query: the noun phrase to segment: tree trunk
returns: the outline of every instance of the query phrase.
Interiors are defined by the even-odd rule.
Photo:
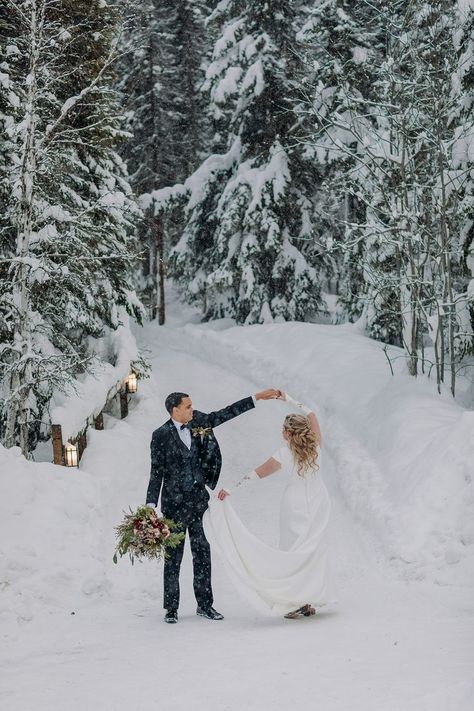
[[[27,101],[25,115],[25,134],[20,172],[20,196],[17,223],[17,245],[16,254],[20,261],[13,286],[13,302],[18,305],[17,316],[17,345],[16,358],[24,360],[23,366],[19,364],[16,373],[12,376],[11,384],[16,386],[16,393],[12,400],[11,411],[7,426],[7,446],[14,444],[16,430],[19,428],[20,438],[19,442],[23,455],[28,456],[28,440],[30,420],[32,370],[29,355],[32,351],[32,337],[30,315],[29,267],[26,263],[29,252],[32,230],[33,203],[37,161],[36,150],[37,71],[44,10],[43,4],[39,9],[36,0],[32,0],[30,11],[30,54]]]
[[[153,321],[158,315],[158,323],[163,326],[165,322],[165,300],[164,281],[165,277],[164,264],[164,239],[161,217],[155,217],[152,221],[152,231],[151,240],[153,243],[153,270],[151,273],[153,277],[153,300],[152,315]],[[155,49],[153,36],[151,37],[148,47],[148,53],[150,77],[150,84],[152,88],[150,95],[150,106],[154,128],[153,143],[153,167],[155,179],[159,181],[161,167],[160,162],[158,141],[159,129],[159,111],[155,96],[155,90],[154,86],[155,80],[154,74],[155,60]]]
[[[153,219],[150,219],[150,225],[147,242],[148,254],[148,277],[150,281],[150,289],[149,302],[150,318],[153,322],[157,316],[158,293],[157,286],[157,275],[158,269],[157,256],[156,241],[154,231],[154,226]]]
[[[447,221],[447,206],[445,176],[445,170],[443,148],[441,137],[438,132],[438,157],[439,175],[441,187],[440,224],[440,239],[442,250],[442,258],[441,262],[443,271],[443,305],[447,314],[447,325],[448,347],[450,374],[450,386],[453,397],[455,396],[455,382],[456,378],[455,363],[455,354],[454,335],[455,327],[454,298],[452,280],[452,266]]]
[[[441,317],[439,317],[434,349],[435,351],[435,361],[437,377],[437,387],[438,393],[441,393],[441,383],[442,381],[441,370],[440,353],[439,355],[440,347],[440,330],[442,327]]]
[[[17,421],[17,413],[18,409],[15,395],[13,395],[12,401],[8,411],[5,430],[5,437],[4,441],[7,448],[13,447],[16,442],[15,438]],[[19,383],[18,372],[13,372],[10,377],[9,386],[9,391],[10,395],[14,394],[17,391]]]
[[[156,220],[156,253],[158,277],[158,321],[159,325],[165,325],[165,278],[164,255],[164,237],[162,220],[158,217]]]

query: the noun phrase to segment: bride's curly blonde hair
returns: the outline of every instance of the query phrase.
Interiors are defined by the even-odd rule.
[[[288,436],[288,444],[296,462],[298,474],[303,477],[309,469],[315,472],[320,468],[317,462],[318,456],[318,452],[317,447],[319,443],[316,433],[312,430],[309,419],[306,416],[298,414],[290,414],[285,417],[283,427]]]

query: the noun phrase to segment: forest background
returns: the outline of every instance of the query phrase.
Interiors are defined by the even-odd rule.
[[[59,399],[109,367],[111,379],[125,361],[141,377],[147,368],[131,337],[131,322],[152,319],[165,323],[167,280],[173,280],[183,299],[200,308],[203,320],[229,318],[246,325],[294,320],[329,323],[357,322],[362,332],[386,345],[387,368],[394,366],[389,346],[400,348],[410,375],[428,374],[439,392],[455,390],[462,379],[462,404],[473,406],[474,324],[473,161],[474,7],[472,0],[401,1],[287,0],[145,0],[138,2],[94,0],[8,0],[0,7],[0,246],[0,442],[8,447],[18,444],[27,456],[49,434]]]

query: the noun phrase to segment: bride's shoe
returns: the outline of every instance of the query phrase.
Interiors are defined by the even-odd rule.
[[[290,612],[283,616],[287,619],[295,619],[301,617],[308,617],[316,614],[315,608],[308,604],[307,604],[295,610]]]

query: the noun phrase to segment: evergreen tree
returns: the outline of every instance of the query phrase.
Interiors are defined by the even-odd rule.
[[[314,187],[317,175],[302,146],[295,140],[298,128],[295,86],[300,62],[295,49],[295,1],[243,2],[239,0],[222,0],[209,20],[219,27],[219,34],[207,72],[204,88],[210,98],[210,109],[215,128],[214,151],[184,184],[188,197],[185,229],[172,255],[173,275],[186,285],[185,294],[190,301],[202,304],[205,318],[231,316],[244,323],[264,322],[276,319],[303,319],[322,308],[318,270],[307,260],[306,253],[310,245]]]
[[[4,258],[0,264],[0,310],[4,320],[0,361],[0,396],[2,440],[8,447],[18,442],[26,455],[38,436],[41,421],[47,419],[47,406],[55,390],[68,388],[77,376],[92,368],[96,359],[94,340],[120,325],[120,309],[139,315],[139,305],[133,294],[133,223],[138,213],[123,165],[114,148],[123,135],[115,96],[110,90],[112,63],[115,55],[118,16],[104,2],[84,0],[23,0],[3,7],[2,53],[4,57],[0,122],[7,138],[7,148],[3,151],[1,193],[2,208],[0,236]]]
[[[458,107],[466,104],[466,97],[452,80],[457,64],[455,41],[463,25],[449,0],[439,2],[431,6],[422,1],[388,6],[375,2],[368,4],[370,11],[364,24],[354,8],[350,17],[348,3],[332,0],[319,4],[313,14],[312,38],[315,50],[321,57],[311,101],[316,120],[314,141],[318,151],[325,150],[334,167],[332,185],[339,185],[358,209],[346,219],[342,248],[349,256],[361,288],[346,290],[345,301],[357,311],[362,308],[370,334],[387,341],[405,346],[410,374],[417,375],[420,357],[424,368],[424,350],[429,335],[434,342],[434,359],[439,384],[444,380],[445,365],[449,365],[453,393],[455,377],[456,342],[462,329],[456,311],[457,299],[454,286],[462,268],[462,251],[459,236],[467,214],[461,209],[465,188],[453,160],[465,129],[452,120]],[[352,72],[347,43],[343,42],[340,52],[324,43],[329,19],[341,28],[347,26],[355,37],[357,28],[364,28],[365,50],[360,41],[352,56],[366,64],[370,61],[367,81]]]
[[[124,53],[121,61],[119,86],[128,118],[128,128],[132,135],[124,147],[122,154],[126,160],[134,190],[139,197],[182,181],[194,170],[200,159],[206,131],[202,98],[199,91],[200,69],[205,52],[204,33],[205,4],[194,0],[146,0],[141,4],[133,3],[129,9],[122,47]],[[142,245],[144,281],[142,290],[152,318],[158,314],[161,324],[165,318],[164,295],[164,263],[169,246],[176,241],[178,227],[175,213],[155,214],[152,208],[147,207],[138,233]]]
[[[460,252],[459,271],[455,278],[457,320],[460,326],[457,334],[456,345],[459,358],[469,355],[474,355],[474,205],[474,174],[472,170],[474,157],[474,7],[458,0],[455,9],[454,45],[456,60],[456,65],[452,80],[452,112],[448,120],[453,128],[454,139],[452,149],[452,169],[458,174],[460,197],[458,213],[460,218],[459,245]]]
[[[333,285],[342,309],[341,319],[357,319],[364,313],[370,334],[388,340],[397,340],[400,328],[399,309],[392,310],[392,289],[382,296],[379,279],[370,284],[371,265],[364,264],[363,255],[369,255],[389,273],[393,267],[391,254],[386,249],[382,251],[373,236],[364,234],[358,225],[365,223],[367,207],[362,192],[355,187],[350,174],[361,169],[357,157],[363,155],[367,136],[371,133],[377,115],[375,89],[378,68],[385,57],[386,33],[382,2],[353,3],[348,0],[318,0],[310,6],[303,8],[301,29],[298,36],[303,45],[306,75],[302,107],[308,154],[319,164],[323,179],[320,189],[322,208],[316,218],[321,227],[319,238],[335,260]],[[377,309],[366,306],[377,303]],[[377,290],[377,298],[369,292]]]

